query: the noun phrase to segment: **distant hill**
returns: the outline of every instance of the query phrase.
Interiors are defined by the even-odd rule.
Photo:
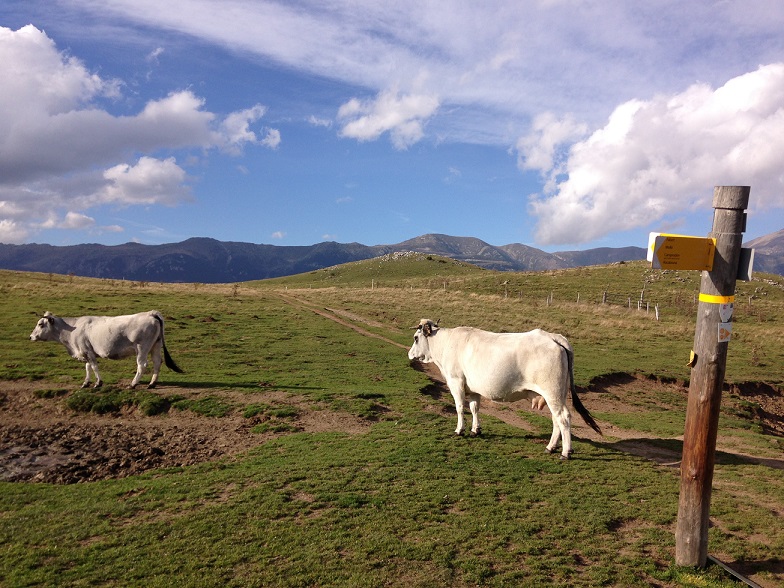
[[[784,228],[774,233],[760,237],[751,241],[744,243],[744,247],[755,249],[754,268],[754,272],[765,272],[772,273],[784,276]]]
[[[641,247],[606,248],[550,253],[522,244],[493,246],[477,238],[427,234],[393,245],[368,246],[357,243],[342,244],[333,242],[325,242],[309,246],[283,246],[219,241],[207,238],[192,238],[179,243],[156,245],[127,244],[112,246],[89,244],[69,246],[34,245],[0,245],[0,268],[4,269],[140,281],[206,283],[231,283],[291,275],[402,251],[411,251],[448,257],[489,269],[505,271],[540,271],[645,259],[647,251]],[[755,270],[784,274],[784,230],[751,242],[756,244]]]

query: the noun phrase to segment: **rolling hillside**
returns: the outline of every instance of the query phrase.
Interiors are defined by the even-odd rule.
[[[493,246],[477,238],[427,234],[397,244],[368,246],[358,243],[325,242],[307,246],[281,246],[235,242],[224,242],[206,238],[192,238],[179,243],[156,245],[127,244],[112,246],[89,244],[58,246],[36,244],[16,245],[0,244],[0,269],[41,272],[88,277],[164,282],[232,283],[292,275],[398,252],[415,252],[441,256],[498,271],[536,271],[572,268],[644,259],[647,252],[641,247],[605,248],[550,253],[519,243],[500,246]],[[784,275],[784,230],[753,240],[745,246],[756,247],[755,270]]]

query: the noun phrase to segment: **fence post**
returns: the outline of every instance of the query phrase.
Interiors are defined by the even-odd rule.
[[[714,190],[714,217],[712,231],[709,236],[716,239],[716,248],[712,270],[702,272],[693,351],[695,355],[690,380],[680,475],[681,479],[676,538],[676,565],[705,567],[707,560],[709,514],[722,386],[725,375],[728,341],[719,337],[720,323],[724,322],[720,315],[720,305],[733,303],[743,232],[745,228],[745,210],[748,205],[750,186],[717,186]]]

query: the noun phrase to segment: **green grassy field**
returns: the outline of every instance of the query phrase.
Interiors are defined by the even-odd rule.
[[[277,411],[277,423],[295,423],[298,409],[258,401],[259,394],[291,394],[315,411],[341,412],[368,424],[361,432],[307,432],[283,426],[279,435],[262,437],[254,449],[195,466],[163,469],[123,478],[67,485],[0,482],[0,585],[15,586],[734,586],[717,567],[699,571],[674,567],[674,535],[679,487],[678,470],[626,452],[608,424],[669,451],[679,452],[686,396],[664,382],[687,380],[699,274],[652,272],[641,263],[532,274],[496,273],[438,258],[418,256],[355,263],[287,278],[233,285],[147,284],[0,271],[1,381],[35,383],[43,392],[37,402],[56,407],[72,420],[101,401],[139,408],[154,395],[167,401],[146,418],[154,425],[185,409],[199,415],[207,427],[225,417]],[[552,425],[543,415],[517,410],[530,432],[486,415],[482,439],[452,439],[451,397],[433,398],[426,375],[410,368],[405,352],[415,323],[425,315],[447,326],[466,324],[501,332],[540,327],[567,335],[575,348],[577,384],[585,387],[610,374],[638,375],[621,392],[605,391],[602,400],[616,402],[622,410],[595,410],[600,394],[586,392],[583,401],[606,426],[605,440],[576,439],[574,460],[563,462],[543,452]],[[717,456],[709,552],[741,564],[767,586],[784,585],[784,469],[763,466],[747,454],[781,464],[782,438],[761,429],[756,408],[728,394],[722,412],[722,444],[745,451],[724,450]],[[109,384],[104,392],[75,393],[85,372],[59,345],[26,339],[45,309],[62,316],[130,313],[154,308],[166,316],[167,345],[185,374],[162,371],[159,390],[126,392]],[[740,285],[727,372],[728,382],[764,382],[780,387],[784,381],[780,336],[784,309],[784,290],[765,280]],[[101,363],[106,384],[128,383],[135,371],[132,360]],[[644,299],[659,306],[660,320],[636,306],[644,289]],[[604,292],[635,305],[600,304]],[[111,407],[98,419],[114,420]]]

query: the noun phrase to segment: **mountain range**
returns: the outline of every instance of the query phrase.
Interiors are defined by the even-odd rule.
[[[368,246],[357,243],[342,244],[334,242],[325,242],[308,246],[282,246],[220,241],[208,238],[192,238],[178,243],[155,245],[133,243],[111,246],[92,244],[61,246],[38,244],[12,245],[0,244],[0,268],[14,270],[140,281],[206,283],[232,283],[291,275],[398,252],[410,251],[447,257],[489,269],[505,271],[539,271],[646,259],[646,249],[641,247],[605,248],[548,253],[536,248],[520,244],[493,246],[477,238],[427,234],[393,245]],[[754,240],[743,246],[756,248],[754,270],[784,274],[784,230]]]

